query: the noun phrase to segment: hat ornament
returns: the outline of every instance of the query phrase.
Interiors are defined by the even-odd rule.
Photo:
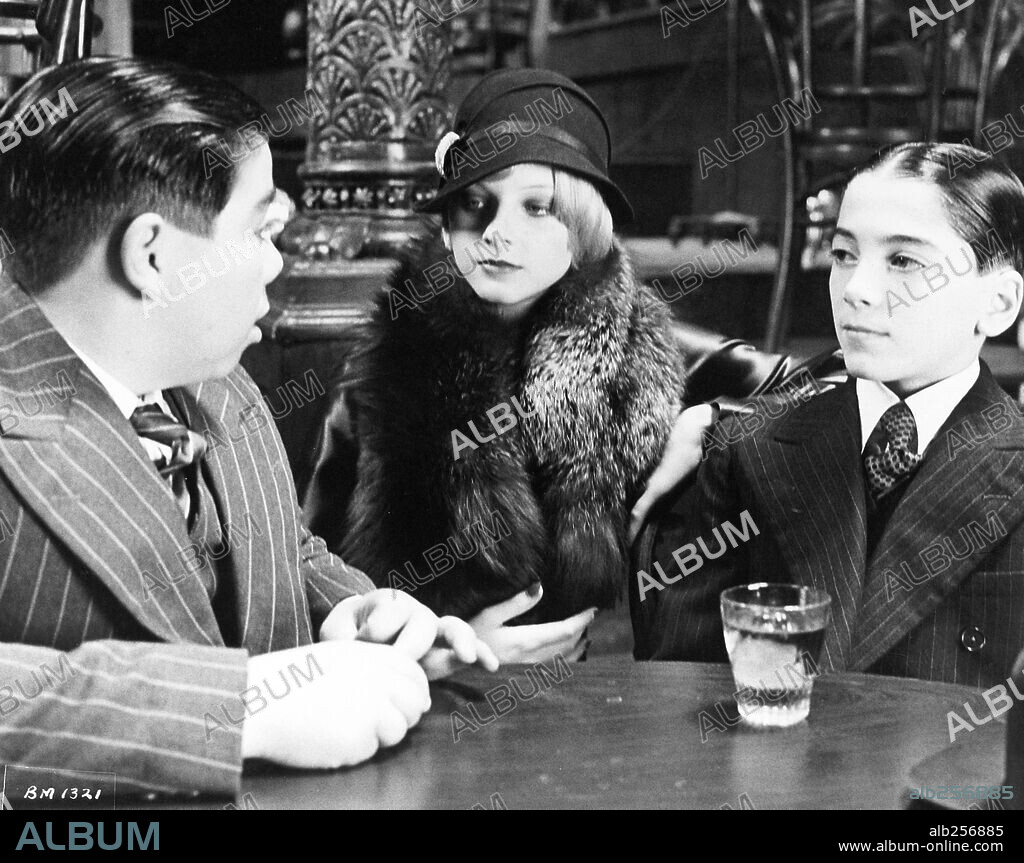
[[[440,176],[444,177],[444,160],[449,150],[453,144],[461,139],[461,136],[453,132],[447,132],[440,140],[435,150],[434,159],[437,170]]]

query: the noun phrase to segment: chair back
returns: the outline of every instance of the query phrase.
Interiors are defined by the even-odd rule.
[[[977,136],[984,121],[987,102],[994,76],[996,37],[1006,0],[996,0],[931,19],[928,6],[920,7],[922,18],[918,27],[902,7],[896,20],[879,14],[877,0],[847,0],[825,3],[808,0],[783,0],[768,7],[764,0],[749,0],[753,14],[777,46],[778,56],[775,72],[785,98],[808,90],[819,103],[835,103],[843,111],[843,123],[824,124],[828,112],[798,119],[799,131],[846,144],[855,132],[866,145],[876,141],[878,147],[904,140],[911,131],[917,140],[960,140],[965,136]],[[831,34],[826,47],[818,31]],[[842,73],[829,75],[824,67]]]
[[[808,212],[808,199],[843,182],[850,170],[883,147],[921,140],[979,141],[992,83],[1000,70],[995,60],[997,34],[1007,8],[1005,0],[953,5],[929,3],[917,6],[860,0],[746,0],[761,31],[779,106],[789,115],[782,135],[783,193],[780,197],[779,256],[766,328],[765,349],[779,350],[785,338],[792,292],[800,270],[811,265],[814,249],[803,246],[809,228],[814,227],[813,243],[820,246],[834,222],[834,214]]]
[[[11,2],[0,0],[0,46],[22,46],[25,55],[17,56],[9,49],[0,49],[4,61],[0,75],[0,104],[4,101],[32,74],[42,68],[83,58],[90,55],[92,35],[99,22],[92,13],[92,0],[35,0],[23,2]]]

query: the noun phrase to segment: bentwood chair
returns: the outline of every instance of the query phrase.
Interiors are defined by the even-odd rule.
[[[99,20],[92,13],[92,0],[37,0],[33,2],[11,2],[0,0],[0,46],[23,46],[27,55],[27,62],[20,64],[6,63],[3,68],[10,70],[13,65],[20,65],[22,74],[7,72],[0,75],[0,103],[4,100],[33,72],[39,69],[80,59],[90,54],[92,36],[99,26]],[[5,60],[10,60],[10,49],[0,49],[6,55]]]
[[[972,141],[983,149],[978,136],[985,118],[986,104],[993,78],[996,31],[1005,5],[1004,0],[990,0],[925,26],[913,38],[906,4],[863,0],[840,2],[801,0],[747,0],[761,30],[779,104],[809,91],[820,109],[790,125],[783,136],[784,190],[781,202],[779,249],[764,346],[770,352],[780,348],[788,325],[788,315],[810,221],[806,204],[808,196],[840,185],[850,170],[884,146],[920,140]],[[965,57],[965,45],[974,49],[972,81],[955,80],[949,71]],[[815,228],[834,226],[834,219],[814,222]]]

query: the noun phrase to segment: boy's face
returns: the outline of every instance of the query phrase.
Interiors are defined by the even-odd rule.
[[[567,227],[551,213],[554,185],[552,169],[544,165],[524,163],[499,172],[467,188],[450,209],[451,246],[457,266],[479,298],[512,313],[526,309],[569,270],[572,262]]]
[[[260,341],[261,334],[255,323],[270,310],[265,287],[279,275],[284,262],[270,238],[275,226],[273,212],[268,212],[275,196],[271,153],[266,143],[240,164],[229,201],[216,219],[212,235],[207,238],[171,227],[170,256],[163,304],[151,303],[145,312],[159,328],[164,343],[178,345],[175,361],[183,381],[193,382],[226,375],[236,366],[246,346]]]
[[[936,186],[921,180],[894,177],[883,171],[859,175],[849,186],[844,197],[834,238],[830,290],[835,327],[850,375],[883,382],[902,398],[964,369],[977,357],[984,339],[977,326],[992,302],[990,279],[979,274],[973,249],[950,227]]]

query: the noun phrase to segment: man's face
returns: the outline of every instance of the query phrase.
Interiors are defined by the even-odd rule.
[[[508,313],[525,310],[568,271],[572,263],[567,227],[551,213],[554,184],[552,169],[546,165],[518,164],[490,176],[466,189],[450,211],[451,242],[456,265],[479,298]]]
[[[163,303],[147,301],[146,315],[178,350],[175,362],[181,373],[182,382],[194,382],[226,375],[237,365],[244,349],[262,338],[256,322],[270,310],[265,287],[278,276],[284,263],[271,238],[280,221],[271,208],[276,193],[269,147],[265,144],[240,164],[230,199],[215,221],[212,237],[203,237],[173,228]]]
[[[904,397],[963,369],[977,356],[984,338],[976,328],[991,300],[990,279],[979,274],[973,249],[949,224],[937,187],[925,181],[895,177],[883,171],[859,175],[850,185],[844,197],[834,238],[830,290],[835,327],[850,375],[882,382]]]

